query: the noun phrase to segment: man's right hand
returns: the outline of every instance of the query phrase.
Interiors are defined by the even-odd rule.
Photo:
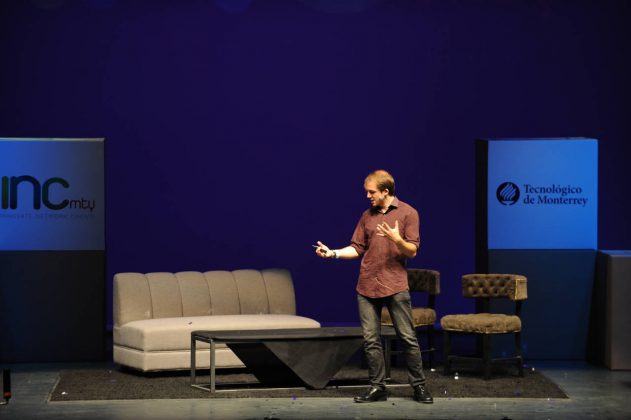
[[[321,257],[322,258],[332,258],[334,254],[326,245],[319,241],[316,242],[318,246],[315,251],[317,255]]]

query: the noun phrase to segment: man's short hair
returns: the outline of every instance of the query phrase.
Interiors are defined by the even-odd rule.
[[[365,182],[371,180],[375,181],[377,187],[379,191],[383,192],[386,189],[390,190],[388,195],[395,196],[395,183],[394,179],[391,174],[384,170],[375,170],[366,177]]]

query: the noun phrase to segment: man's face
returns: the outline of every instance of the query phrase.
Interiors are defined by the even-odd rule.
[[[369,180],[365,182],[364,187],[367,193],[367,197],[370,201],[373,207],[382,207],[385,205],[385,201],[388,194],[388,190],[387,189],[382,192],[378,190],[375,180]]]

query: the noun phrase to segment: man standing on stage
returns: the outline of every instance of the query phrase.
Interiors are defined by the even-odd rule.
[[[363,213],[356,227],[349,246],[341,249],[332,250],[319,241],[315,253],[322,258],[349,259],[362,258],[358,282],[356,287],[360,319],[365,343],[364,347],[369,369],[369,377],[371,386],[365,394],[354,398],[355,402],[387,401],[387,393],[385,383],[385,365],[380,335],[381,319],[381,310],[384,305],[388,308],[398,337],[403,342],[409,381],[414,390],[414,400],[424,403],[433,403],[433,399],[426,387],[426,382],[422,367],[422,360],[412,320],[411,304],[407,278],[406,259],[415,257],[420,243],[419,234],[419,219],[417,211],[409,205],[399,200],[395,195],[395,185],[393,177],[384,170],[378,170],[368,174],[363,184],[372,207]]]

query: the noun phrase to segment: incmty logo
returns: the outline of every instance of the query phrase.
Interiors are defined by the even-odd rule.
[[[511,182],[505,182],[500,184],[496,191],[496,196],[499,202],[504,205],[511,205],[515,204],[518,200],[520,196],[520,191],[517,185]]]

